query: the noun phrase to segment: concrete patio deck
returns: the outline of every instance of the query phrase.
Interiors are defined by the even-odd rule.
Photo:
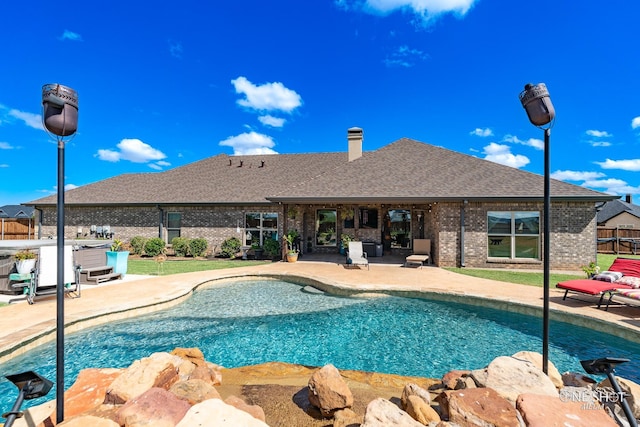
[[[213,284],[217,281],[254,276],[284,278],[299,283],[310,284],[341,294],[383,292],[396,292],[408,296],[422,296],[435,299],[457,301],[542,316],[542,288],[481,279],[454,273],[435,267],[405,268],[399,263],[371,263],[370,269],[346,268],[336,256],[336,262],[314,261],[312,257],[306,257],[301,261],[294,263],[276,262],[264,265],[198,272],[167,276],[139,277],[129,275],[124,279],[98,285],[83,285],[81,298],[65,298],[65,321],[67,333],[118,319],[131,317],[165,308],[183,301],[199,286]],[[38,298],[35,304],[14,303],[0,309],[0,363],[24,353],[41,344],[55,339],[56,317],[56,297]],[[640,343],[640,311],[637,307],[613,306],[607,311],[596,308],[597,298],[583,297],[562,300],[563,292],[556,290],[553,283],[550,295],[551,320],[567,321],[635,341]]]

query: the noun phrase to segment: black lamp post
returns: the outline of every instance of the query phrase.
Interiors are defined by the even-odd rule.
[[[64,234],[64,149],[65,141],[64,137],[71,136],[76,133],[78,120],[78,95],[72,88],[57,84],[46,84],[42,88],[43,122],[45,129],[55,137],[58,143],[58,168],[57,191],[57,313],[56,340],[56,422],[61,423],[64,419]]]
[[[550,196],[549,143],[550,132],[555,116],[555,111],[550,99],[548,91],[545,84],[541,83],[536,85],[526,84],[524,90],[520,93],[519,98],[527,113],[529,119],[532,124],[544,130],[544,204],[543,221],[544,225],[543,240],[543,342],[543,373],[548,374],[549,324],[549,307],[550,239]]]

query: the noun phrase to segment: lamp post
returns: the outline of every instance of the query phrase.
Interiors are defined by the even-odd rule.
[[[543,240],[543,372],[548,374],[549,324],[549,307],[550,239],[550,195],[549,144],[550,130],[554,123],[555,111],[550,99],[546,85],[542,83],[535,85],[529,83],[525,85],[524,90],[520,93],[519,98],[527,113],[529,119],[532,124],[544,130],[544,202],[543,221],[544,225]]]
[[[43,124],[46,130],[58,141],[58,152],[57,201],[57,288],[56,292],[57,304],[56,349],[56,422],[61,423],[64,419],[64,223],[64,153],[65,137],[73,136],[77,130],[78,114],[78,97],[76,91],[68,87],[58,84],[47,84],[42,87]]]

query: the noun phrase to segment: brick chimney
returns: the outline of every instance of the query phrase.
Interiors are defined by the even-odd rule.
[[[348,129],[348,161],[350,162],[359,158],[362,157],[363,129],[357,127],[353,127]]]

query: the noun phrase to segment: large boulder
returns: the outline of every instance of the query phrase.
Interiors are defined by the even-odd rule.
[[[152,388],[144,393],[127,401],[118,411],[116,415],[118,422],[122,425],[128,427],[174,427],[185,415],[190,408],[189,403],[179,398],[169,391],[159,388]]]
[[[485,369],[472,371],[471,375],[477,384],[481,387],[492,388],[514,405],[518,396],[523,393],[531,393],[552,396],[558,398],[558,392],[554,384],[548,376],[531,362],[507,356],[501,356],[494,359]]]
[[[269,427],[266,423],[257,419],[245,412],[237,409],[229,405],[218,399],[210,399],[195,405],[190,409],[184,417],[175,427],[206,427],[210,426],[223,427]]]
[[[640,419],[640,385],[627,379],[622,378],[616,376],[616,380],[622,391],[626,393],[627,397],[626,399],[633,414],[636,419]],[[599,387],[612,387],[608,377],[598,384]]]
[[[213,398],[221,399],[220,395],[213,385],[209,382],[201,379],[190,379],[186,381],[180,381],[172,385],[169,391],[171,392],[179,398],[186,401],[191,405]]]
[[[94,427],[119,427],[121,425],[112,420],[90,415],[83,415],[70,420],[64,421],[57,426],[64,427],[85,427],[89,426]],[[55,425],[53,424],[44,424],[47,425]]]
[[[366,409],[364,417],[364,421],[361,427],[421,427],[424,425],[415,420],[406,412],[401,409],[396,405],[388,400],[383,398],[377,398],[370,402]]]
[[[534,364],[538,369],[543,370],[543,358],[542,354],[536,352],[526,351],[521,351],[511,356],[518,359],[529,361]],[[548,359],[548,370],[547,375],[551,380],[558,390],[564,386],[561,374],[552,362]]]
[[[179,380],[179,371],[185,361],[179,357],[171,355],[168,353],[155,353],[150,356],[136,361],[117,378],[113,382],[107,390],[105,398],[105,403],[116,404],[122,404],[154,387],[158,387],[168,389]]]
[[[424,425],[428,425],[432,422],[438,422],[441,420],[439,414],[427,403],[420,397],[416,395],[411,395],[407,397],[406,402],[405,411],[415,420]]]
[[[449,390],[440,395],[438,399],[442,410],[446,415],[450,422],[466,426],[484,426],[520,427],[517,411],[511,403],[491,388],[472,388],[474,389],[454,390]]]
[[[264,411],[260,406],[256,405],[251,405],[247,404],[244,400],[236,396],[232,395],[223,400],[225,403],[245,412],[249,414],[255,418],[260,420],[264,422],[266,418]]]
[[[517,399],[516,405],[522,416],[527,427],[571,426],[572,427],[615,427],[619,425],[602,409],[597,405],[592,405],[586,402],[576,401],[564,401],[556,397],[525,393],[520,395]]]
[[[308,383],[308,398],[310,403],[314,406],[320,409],[321,414],[325,417],[331,417],[335,411],[353,407],[353,396],[351,391],[337,369],[329,363],[317,371],[312,375]]]

